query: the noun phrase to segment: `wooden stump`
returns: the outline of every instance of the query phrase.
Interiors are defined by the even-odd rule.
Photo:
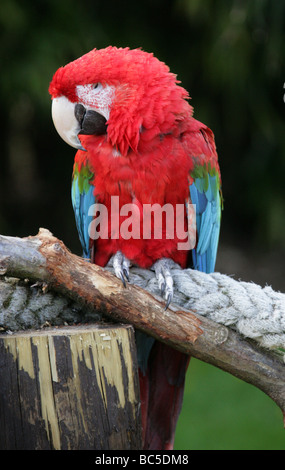
[[[0,449],[56,449],[65,450],[102,449],[139,449],[141,445],[141,423],[139,399],[139,388],[133,327],[124,325],[86,325],[82,326],[65,327],[26,332],[17,332],[12,335],[0,334]]]

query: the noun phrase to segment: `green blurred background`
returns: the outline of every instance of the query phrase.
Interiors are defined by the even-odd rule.
[[[190,94],[197,119],[206,123],[215,133],[223,180],[224,210],[217,270],[285,292],[285,228],[284,179],[285,170],[284,93],[285,0],[147,0],[143,1],[49,0],[0,0],[0,96],[1,100],[0,209],[0,234],[23,236],[36,234],[39,227],[47,227],[75,253],[81,253],[76,231],[70,199],[70,185],[74,151],[58,137],[51,121],[48,85],[56,69],[93,48],[101,48],[109,45],[141,47],[167,63]],[[194,359],[190,363],[182,415],[179,421],[175,445],[177,449],[285,449],[285,440],[281,412],[272,401],[257,389],[209,365]]]

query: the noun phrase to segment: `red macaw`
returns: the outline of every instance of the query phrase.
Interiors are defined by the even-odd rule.
[[[189,96],[166,65],[150,54],[138,49],[110,47],[100,50],[95,49],[63,67],[59,68],[52,79],[49,89],[52,99],[52,116],[57,131],[66,142],[77,149],[73,171],[72,190],[72,201],[79,235],[84,256],[100,266],[105,266],[111,260],[116,274],[125,283],[129,278],[129,263],[145,268],[153,267],[162,295],[166,300],[166,309],[173,297],[173,283],[170,266],[172,260],[183,268],[190,267],[207,272],[214,271],[218,244],[221,214],[221,183],[217,155],[212,131],[205,125],[193,118],[193,110],[188,101]],[[181,408],[186,370],[189,362],[189,357],[142,333],[136,332],[138,355],[144,449],[173,449],[176,424]],[[173,207],[173,217],[179,213],[177,207],[182,207],[184,235],[180,236],[173,230],[171,235],[164,219],[161,223],[160,237],[154,236],[153,218],[147,237],[143,231],[140,217],[135,233],[121,230],[128,214],[123,208],[135,207],[139,215],[144,214],[144,208],[155,204],[165,207],[166,203]],[[98,215],[98,208],[105,207],[108,215],[113,209],[112,200],[115,196],[119,215],[119,229],[114,231],[109,218],[100,217],[100,223],[91,228]],[[189,209],[191,204],[196,206],[196,244],[178,248],[178,243],[188,241]]]

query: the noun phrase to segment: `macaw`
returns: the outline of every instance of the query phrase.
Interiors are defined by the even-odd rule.
[[[116,276],[125,284],[129,279],[130,264],[145,268],[152,268],[155,273],[159,287],[167,308],[172,300],[174,290],[171,268],[173,261],[183,268],[189,267],[209,273],[214,270],[217,252],[221,215],[221,179],[213,133],[208,127],[194,118],[188,94],[166,64],[141,49],[118,48],[110,46],[100,50],[95,49],[57,70],[52,79],[49,89],[52,100],[52,118],[58,133],[66,143],[77,149],[74,162],[71,194],[77,227],[84,257],[100,266],[113,265]],[[190,357],[138,331],[136,338],[140,385],[143,449],[173,449],[176,423],[181,409],[185,377]],[[144,215],[144,208],[155,205],[172,205],[174,217],[183,208],[182,216],[184,232],[180,234],[166,226],[166,220],[162,218],[159,236],[154,236],[154,222],[152,218],[147,236],[140,225],[144,217],[137,219],[136,231],[119,230],[127,220],[128,211],[123,208],[135,207],[138,215]],[[113,217],[103,217],[99,210],[100,223],[91,228],[98,215],[98,208],[105,207],[108,215],[113,209],[112,202],[116,198],[119,226],[116,231],[109,220]],[[189,238],[190,207],[195,207],[196,222],[194,243],[180,246]]]

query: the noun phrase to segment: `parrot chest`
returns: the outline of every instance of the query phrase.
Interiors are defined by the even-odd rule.
[[[187,176],[189,169],[184,161],[180,161],[180,166],[169,153],[167,159],[162,151],[155,154],[146,155],[141,160],[138,155],[131,158],[103,154],[92,159],[91,163],[94,174],[93,184],[96,201],[106,208],[105,217],[100,222],[104,224],[104,230],[108,227],[108,237],[104,231],[104,237],[99,236],[96,240],[96,248],[95,263],[105,265],[110,257],[119,250],[134,263],[143,267],[150,267],[155,260],[164,257],[170,257],[183,266],[186,261],[186,251],[177,251],[177,244],[185,235],[187,228],[185,204],[188,194],[188,183]],[[177,234],[176,228],[177,206],[180,214],[180,234]]]
[[[132,152],[126,157],[120,156],[114,148],[102,145],[96,155],[90,155],[90,163],[94,173],[94,181],[95,193],[101,203],[108,203],[108,199],[113,196],[119,196],[121,205],[132,202],[136,200],[143,204],[159,204],[183,202],[188,194],[188,175],[192,164],[191,160],[185,153],[180,146],[173,142],[174,139],[168,138],[157,146],[143,153],[136,154]]]

